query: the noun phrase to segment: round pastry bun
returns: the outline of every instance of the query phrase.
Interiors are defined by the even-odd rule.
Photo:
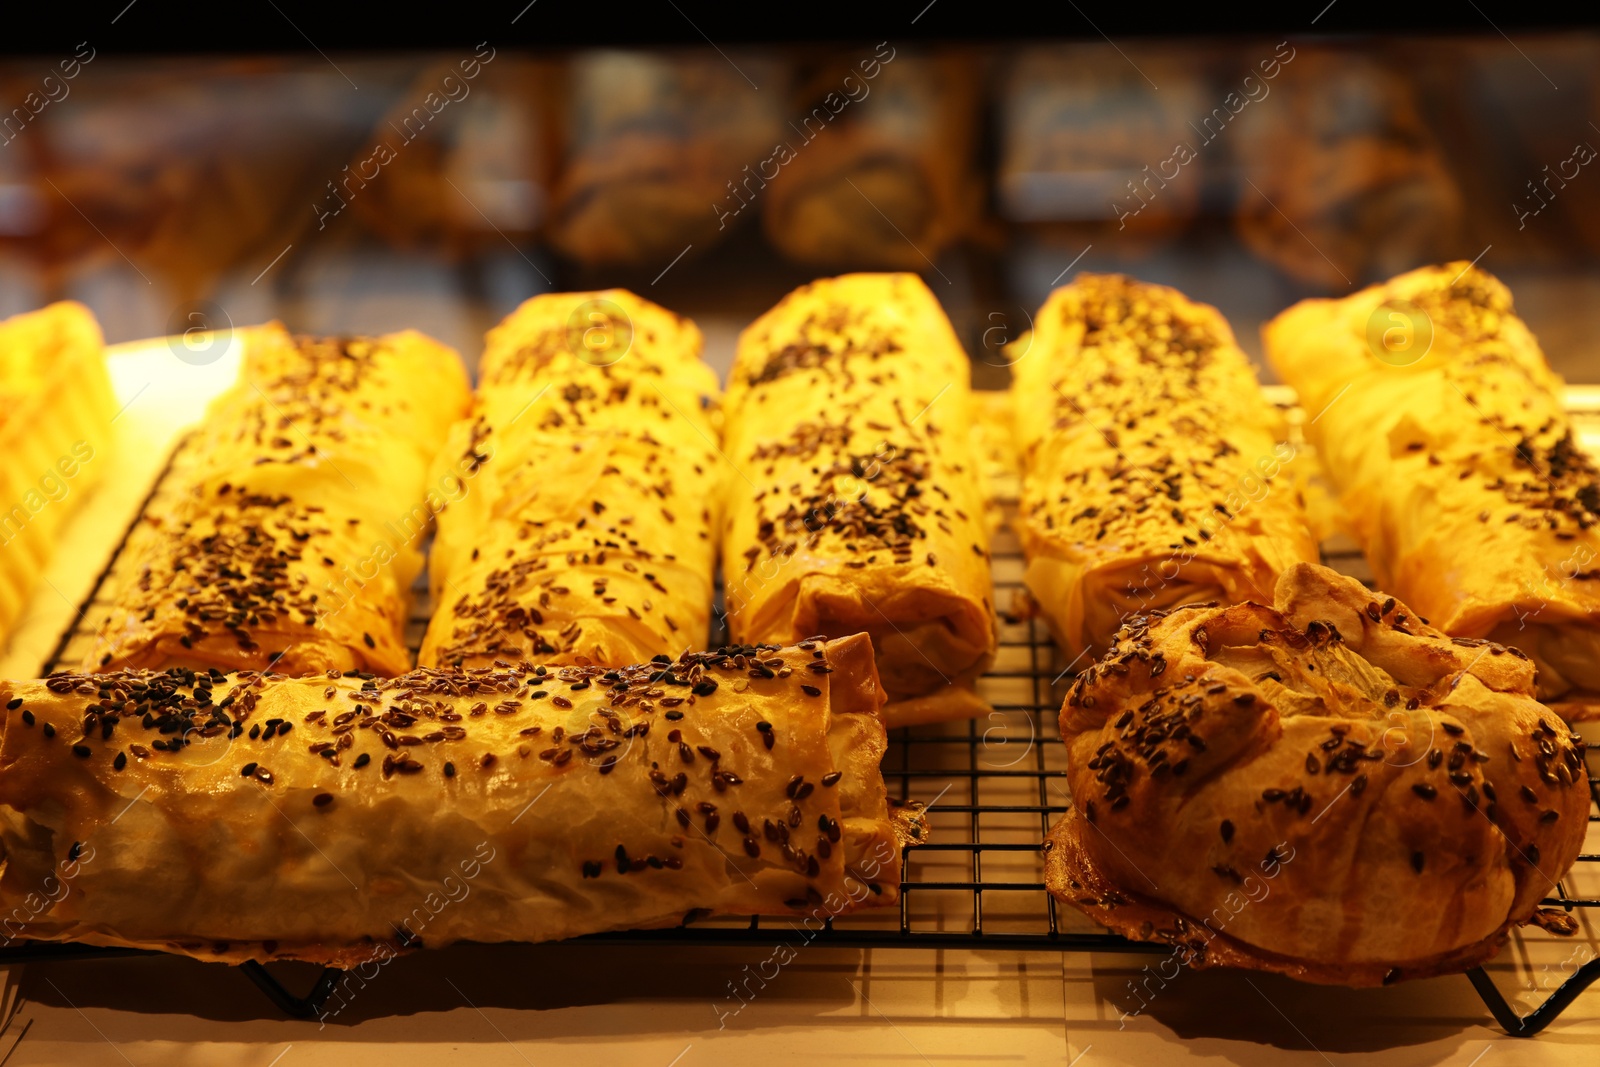
[[[1274,605],[1193,605],[1129,619],[1107,655],[1075,680],[1060,716],[1073,804],[1045,841],[1047,885],[1055,896],[1130,939],[1170,941],[1185,964],[1249,966],[1315,982],[1363,986],[1466,969],[1494,955],[1512,927],[1537,919],[1553,929],[1563,924],[1537,906],[1580,853],[1590,802],[1582,741],[1535,697],[1535,667],[1515,648],[1445,635],[1399,603],[1325,567],[1301,563],[1282,574]]]

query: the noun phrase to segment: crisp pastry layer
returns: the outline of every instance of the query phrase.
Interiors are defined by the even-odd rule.
[[[1268,357],[1313,417],[1306,426],[1381,587],[1395,591],[1447,633],[1514,644],[1534,658],[1542,698],[1589,699],[1600,694],[1600,473],[1579,447],[1561,403],[1562,382],[1547,364],[1536,340],[1514,311],[1510,292],[1494,277],[1463,262],[1415,270],[1344,299],[1304,301],[1269,322],[1263,332]]]
[[[91,312],[79,303],[61,302],[0,321],[0,643],[4,642],[54,551],[56,536],[63,522],[98,479],[103,462],[96,462],[110,446],[110,426],[115,410],[114,396],[105,366],[101,331]]]
[[[1120,276],[1082,275],[1047,299],[1013,367],[1014,426],[1024,471],[1018,528],[1027,563],[1026,584],[1068,658],[1103,652],[1120,626],[1133,615],[1194,602],[1268,600],[1279,574],[1292,564],[1319,560],[1293,470],[1296,448],[1283,437],[1283,419],[1265,398],[1225,319],[1213,307],[1188,301],[1180,292]]]
[[[1535,696],[1533,664],[1515,648],[1447,635],[1424,622],[1405,604],[1323,567],[1299,563],[1281,576],[1274,607],[1197,605],[1131,619],[1106,657],[1076,679],[1060,715],[1073,805],[1048,835],[1045,877],[1052,894],[1127,937],[1168,941],[1191,962],[1248,966],[1318,982],[1362,986],[1465,969],[1494,955],[1512,927],[1535,918],[1538,904],[1576,859],[1586,831],[1589,800],[1582,741]]]
[[[130,540],[108,612],[89,618],[98,635],[85,660],[85,668],[267,670],[295,674],[357,669],[397,675],[411,666],[404,635],[410,587],[422,567],[420,545],[445,499],[443,486],[429,484],[429,467],[451,424],[463,414],[470,393],[457,353],[414,331],[369,338],[293,338],[277,323],[244,331],[241,380],[214,403],[197,433],[182,447],[170,477],[176,492],[146,515]]]
[[[454,429],[442,457],[446,475],[459,471],[463,489],[443,507],[429,565],[436,605],[418,661],[424,665],[467,667],[532,663],[619,666],[707,645],[713,593],[716,487],[724,467],[717,452],[718,389],[715,374],[700,360],[701,336],[694,324],[626,291],[547,294],[529,300],[489,334],[472,414]]]
[[[866,637],[781,648],[745,646],[621,668],[418,670],[390,680],[350,674],[295,679],[254,673],[120,672],[0,683],[4,733],[0,740],[0,904],[8,936],[154,948],[211,960],[292,959],[345,966],[396,950],[457,941],[545,941],[601,931],[671,926],[722,912],[826,917],[898,900],[901,846],[925,833],[918,812],[891,813],[878,766],[886,745],[879,686]]]
[[[723,575],[730,630],[736,640],[786,642],[806,633],[870,634],[895,725],[980,714],[985,706],[970,693],[970,683],[991,663],[996,645],[981,467],[974,442],[969,364],[933,293],[912,274],[856,274],[814,282],[793,292],[741,334],[727,394],[726,453],[736,473],[724,482]]]

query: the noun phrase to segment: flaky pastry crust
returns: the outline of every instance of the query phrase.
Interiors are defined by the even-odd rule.
[[[716,447],[719,392],[714,373],[700,360],[701,334],[692,322],[623,290],[537,295],[489,333],[474,410],[452,433],[440,465],[462,477],[461,496],[444,505],[429,569],[436,609],[418,659],[424,665],[469,667],[529,663],[619,666],[707,645],[712,601],[717,487],[725,469]]]
[[[1533,919],[1538,904],[1577,857],[1586,830],[1589,799],[1582,741],[1534,696],[1533,665],[1514,649],[1447,635],[1423,623],[1406,605],[1318,565],[1290,567],[1279,582],[1275,607],[1195,605],[1130,621],[1107,656],[1076,680],[1060,715],[1073,803],[1047,839],[1046,878],[1052,894],[1135,940],[1166,940],[1197,962],[1255,967],[1311,981],[1361,986],[1464,969],[1494,955],[1512,927]]]
[[[1305,428],[1321,454],[1323,467],[1342,494],[1345,512],[1381,586],[1400,596],[1447,633],[1516,645],[1535,659],[1542,698],[1593,702],[1600,697],[1600,472],[1578,445],[1562,403],[1562,381],[1549,367],[1535,338],[1517,315],[1505,285],[1467,263],[1450,263],[1409,272],[1340,300],[1306,300],[1278,316],[1262,330],[1268,357],[1314,417]],[[1386,335],[1407,343],[1391,349]]]
[[[433,522],[428,469],[450,426],[463,412],[469,395],[465,373],[456,352],[412,330],[375,338],[293,338],[277,323],[241,331],[244,353],[239,382],[212,405],[196,435],[182,447],[169,477],[175,492],[141,519],[130,540],[108,612],[89,617],[98,634],[83,663],[90,670],[189,668],[298,674],[357,669],[397,675],[411,667],[404,636],[411,586],[422,566],[421,544]]]
[[[109,449],[116,402],[105,364],[101,329],[90,310],[77,302],[63,301],[0,321],[0,643],[4,643],[55,550],[58,532],[66,518],[97,482],[105,462],[94,462]]]
[[[1031,339],[1018,345],[1012,390],[1017,440],[1024,474],[1018,529],[1027,562],[1026,583],[1068,659],[1103,652],[1126,618],[1191,602],[1266,600],[1285,567],[1319,559],[1300,496],[1294,446],[1283,437],[1283,418],[1263,397],[1250,366],[1222,314],[1171,289],[1115,275],[1082,275],[1053,293],[1036,316]]]
[[[917,811],[891,812],[879,766],[886,742],[869,640],[861,636],[789,647],[740,647],[615,669],[418,670],[393,679],[129,671],[0,684],[0,927],[6,936],[154,948],[208,960],[293,959],[341,966],[456,940],[541,941],[611,930],[672,926],[714,913],[828,917],[898,899],[901,846],[924,833]]]
[[[945,315],[923,282],[912,274],[857,274],[816,281],[793,292],[741,334],[728,389],[725,451],[736,473],[724,483],[723,573],[731,633],[739,640],[788,641],[805,633],[871,634],[895,725],[982,714],[984,705],[971,694],[971,684],[992,661],[997,643],[981,470],[974,443],[969,364]]]

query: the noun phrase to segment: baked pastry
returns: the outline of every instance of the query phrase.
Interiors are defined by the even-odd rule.
[[[1020,494],[1020,466],[1013,429],[1013,402],[1008,390],[973,390],[974,441],[983,475],[981,481],[984,488],[986,524],[992,538],[998,534],[1003,523],[1005,504],[1016,504]]]
[[[407,84],[394,86],[388,107],[354,149],[333,190],[320,190],[316,211],[319,235],[347,207],[363,226],[392,247],[428,250],[428,255],[454,263],[482,254],[490,242],[504,250],[504,240],[532,241],[546,208],[543,193],[552,185],[553,124],[548,110],[559,97],[559,72],[554,63],[498,52],[483,42],[471,57],[441,59],[414,67]]]
[[[1419,269],[1337,301],[1306,301],[1277,316],[1262,331],[1269,359],[1311,414],[1306,430],[1343,498],[1345,512],[1382,588],[1391,589],[1447,633],[1515,645],[1534,658],[1542,699],[1586,699],[1600,692],[1600,581],[1600,471],[1576,442],[1561,402],[1562,381],[1549,368],[1536,340],[1515,313],[1509,291],[1494,277],[1463,262]]]
[[[130,538],[123,569],[105,616],[89,620],[98,632],[84,663],[87,670],[190,668],[307,674],[332,669],[398,674],[411,666],[404,636],[410,588],[421,567],[420,543],[444,499],[444,488],[427,485],[432,458],[469,399],[466,375],[455,352],[412,330],[373,338],[293,338],[277,323],[245,331],[241,381],[216,401],[174,462],[172,497],[153,508]]]
[[[1222,314],[1171,289],[1116,275],[1082,275],[1050,296],[1035,318],[1030,346],[1013,367],[1014,424],[1025,476],[1017,527],[1027,563],[1025,582],[1068,658],[1103,652],[1119,627],[1132,615],[1198,601],[1268,600],[1279,573],[1296,562],[1319,560],[1290,465],[1297,455],[1278,412],[1265,399]]]
[[[922,271],[950,245],[973,232],[980,213],[983,189],[974,167],[978,125],[979,77],[970,57],[948,52],[923,56],[896,55],[891,48],[885,62],[861,60],[860,71],[832,60],[818,65],[799,79],[792,112],[801,117],[786,130],[777,155],[757,167],[764,178],[771,163],[770,189],[761,190],[762,226],[772,245],[793,261],[824,267],[861,266]]]
[[[724,482],[723,587],[732,637],[745,642],[786,642],[808,633],[872,635],[893,726],[983,713],[969,685],[991,662],[997,645],[981,472],[973,444],[969,367],[959,342],[932,293],[912,274],[854,274],[810,283],[791,293],[742,333],[730,375],[724,449],[736,474]]]
[[[1217,95],[1192,56],[1157,45],[1141,47],[1138,67],[1099,44],[1051,42],[1047,45],[1013,49],[1005,64],[997,101],[998,156],[995,191],[1000,211],[1010,220],[1048,238],[1070,261],[1091,241],[1104,253],[1147,249],[1180,235],[1198,215],[1210,162],[1202,158],[1207,142],[1222,134],[1210,112]],[[1270,82],[1255,81],[1257,92],[1271,93]]]
[[[886,743],[869,641],[858,637],[786,648],[741,647],[622,668],[418,670],[394,679],[133,671],[0,683],[4,730],[0,743],[0,897],[9,936],[161,949],[208,960],[295,959],[344,966],[461,939],[543,941],[608,930],[672,926],[711,914],[777,914],[821,919],[899,898],[901,845],[924,833],[917,811],[891,814],[879,765]]]
[[[1532,663],[1512,648],[1447,636],[1398,601],[1326,568],[1302,563],[1284,572],[1274,607],[1195,605],[1132,619],[1106,657],[1075,680],[1060,717],[1073,802],[1046,842],[1046,884],[1058,898],[1131,939],[1168,941],[1183,963],[1253,967],[1316,982],[1363,986],[1466,969],[1494,955],[1512,928],[1533,919],[1570,932],[1576,925],[1535,909],[1577,857],[1587,828],[1589,797],[1581,739],[1535,698]]]
[[[1283,97],[1240,124],[1239,152],[1249,184],[1240,184],[1234,225],[1245,247],[1300,281],[1340,291],[1371,276],[1381,276],[1453,251],[1460,243],[1463,197],[1420,110],[1410,81],[1387,65],[1347,50],[1308,50],[1285,64],[1275,90]]]
[[[602,292],[547,294],[531,298],[489,334],[473,414],[453,430],[444,461],[477,470],[469,490],[444,505],[429,567],[436,608],[419,657],[423,665],[474,667],[528,662],[620,666],[707,645],[713,593],[716,490],[723,468],[716,446],[718,388],[715,374],[700,359],[701,335],[693,323],[622,289]]]
[[[63,302],[0,321],[0,509],[0,619],[0,644],[20,616],[33,587],[51,557],[60,525],[97,479],[102,465],[92,462],[109,447],[115,400],[105,365],[100,327],[88,309],[77,303]]]
[[[781,77],[776,63],[742,54],[736,67],[724,55],[597,50],[580,54],[571,60],[558,176],[552,192],[548,234],[555,249],[584,265],[648,264],[653,275],[692,244],[701,250],[721,239],[763,184],[757,172],[783,133],[782,97],[770,90]],[[751,83],[770,87],[766,92],[751,89]]]

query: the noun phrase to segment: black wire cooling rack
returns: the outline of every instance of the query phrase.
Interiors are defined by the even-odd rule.
[[[905,848],[899,909],[863,912],[826,920],[821,929],[800,931],[791,920],[713,920],[675,929],[594,935],[578,941],[771,946],[799,935],[811,943],[848,948],[948,949],[971,948],[1048,952],[1169,953],[1166,944],[1132,942],[1106,931],[1048,896],[1043,879],[1041,842],[1050,825],[1068,808],[1065,753],[1056,720],[1071,675],[1041,622],[1004,611],[1024,604],[1021,553],[1008,521],[1014,506],[1001,491],[1001,522],[993,544],[995,603],[1003,612],[998,660],[978,686],[992,710],[982,719],[892,731],[882,771],[893,793],[928,804],[929,841]],[[1512,1036],[1532,1036],[1550,1024],[1600,973],[1600,780],[1590,769],[1590,833],[1578,862],[1543,905],[1572,913],[1579,923],[1577,937],[1558,938],[1533,925],[1517,933],[1497,960],[1466,975],[1498,1023]],[[76,625],[62,636],[45,670],[76,668],[95,633],[95,621],[141,523],[135,518],[84,603]],[[260,964],[246,963],[240,967],[284,1013],[317,1018],[344,974],[327,968],[304,996],[292,993]],[[0,963],[145,954],[139,950],[24,942],[0,948]],[[1353,544],[1325,544],[1324,563],[1365,581],[1371,577]],[[425,579],[419,581],[407,638],[415,653],[429,617]],[[181,443],[140,512],[157,500],[182,456]],[[1599,394],[1592,412],[1578,412],[1600,424]]]

